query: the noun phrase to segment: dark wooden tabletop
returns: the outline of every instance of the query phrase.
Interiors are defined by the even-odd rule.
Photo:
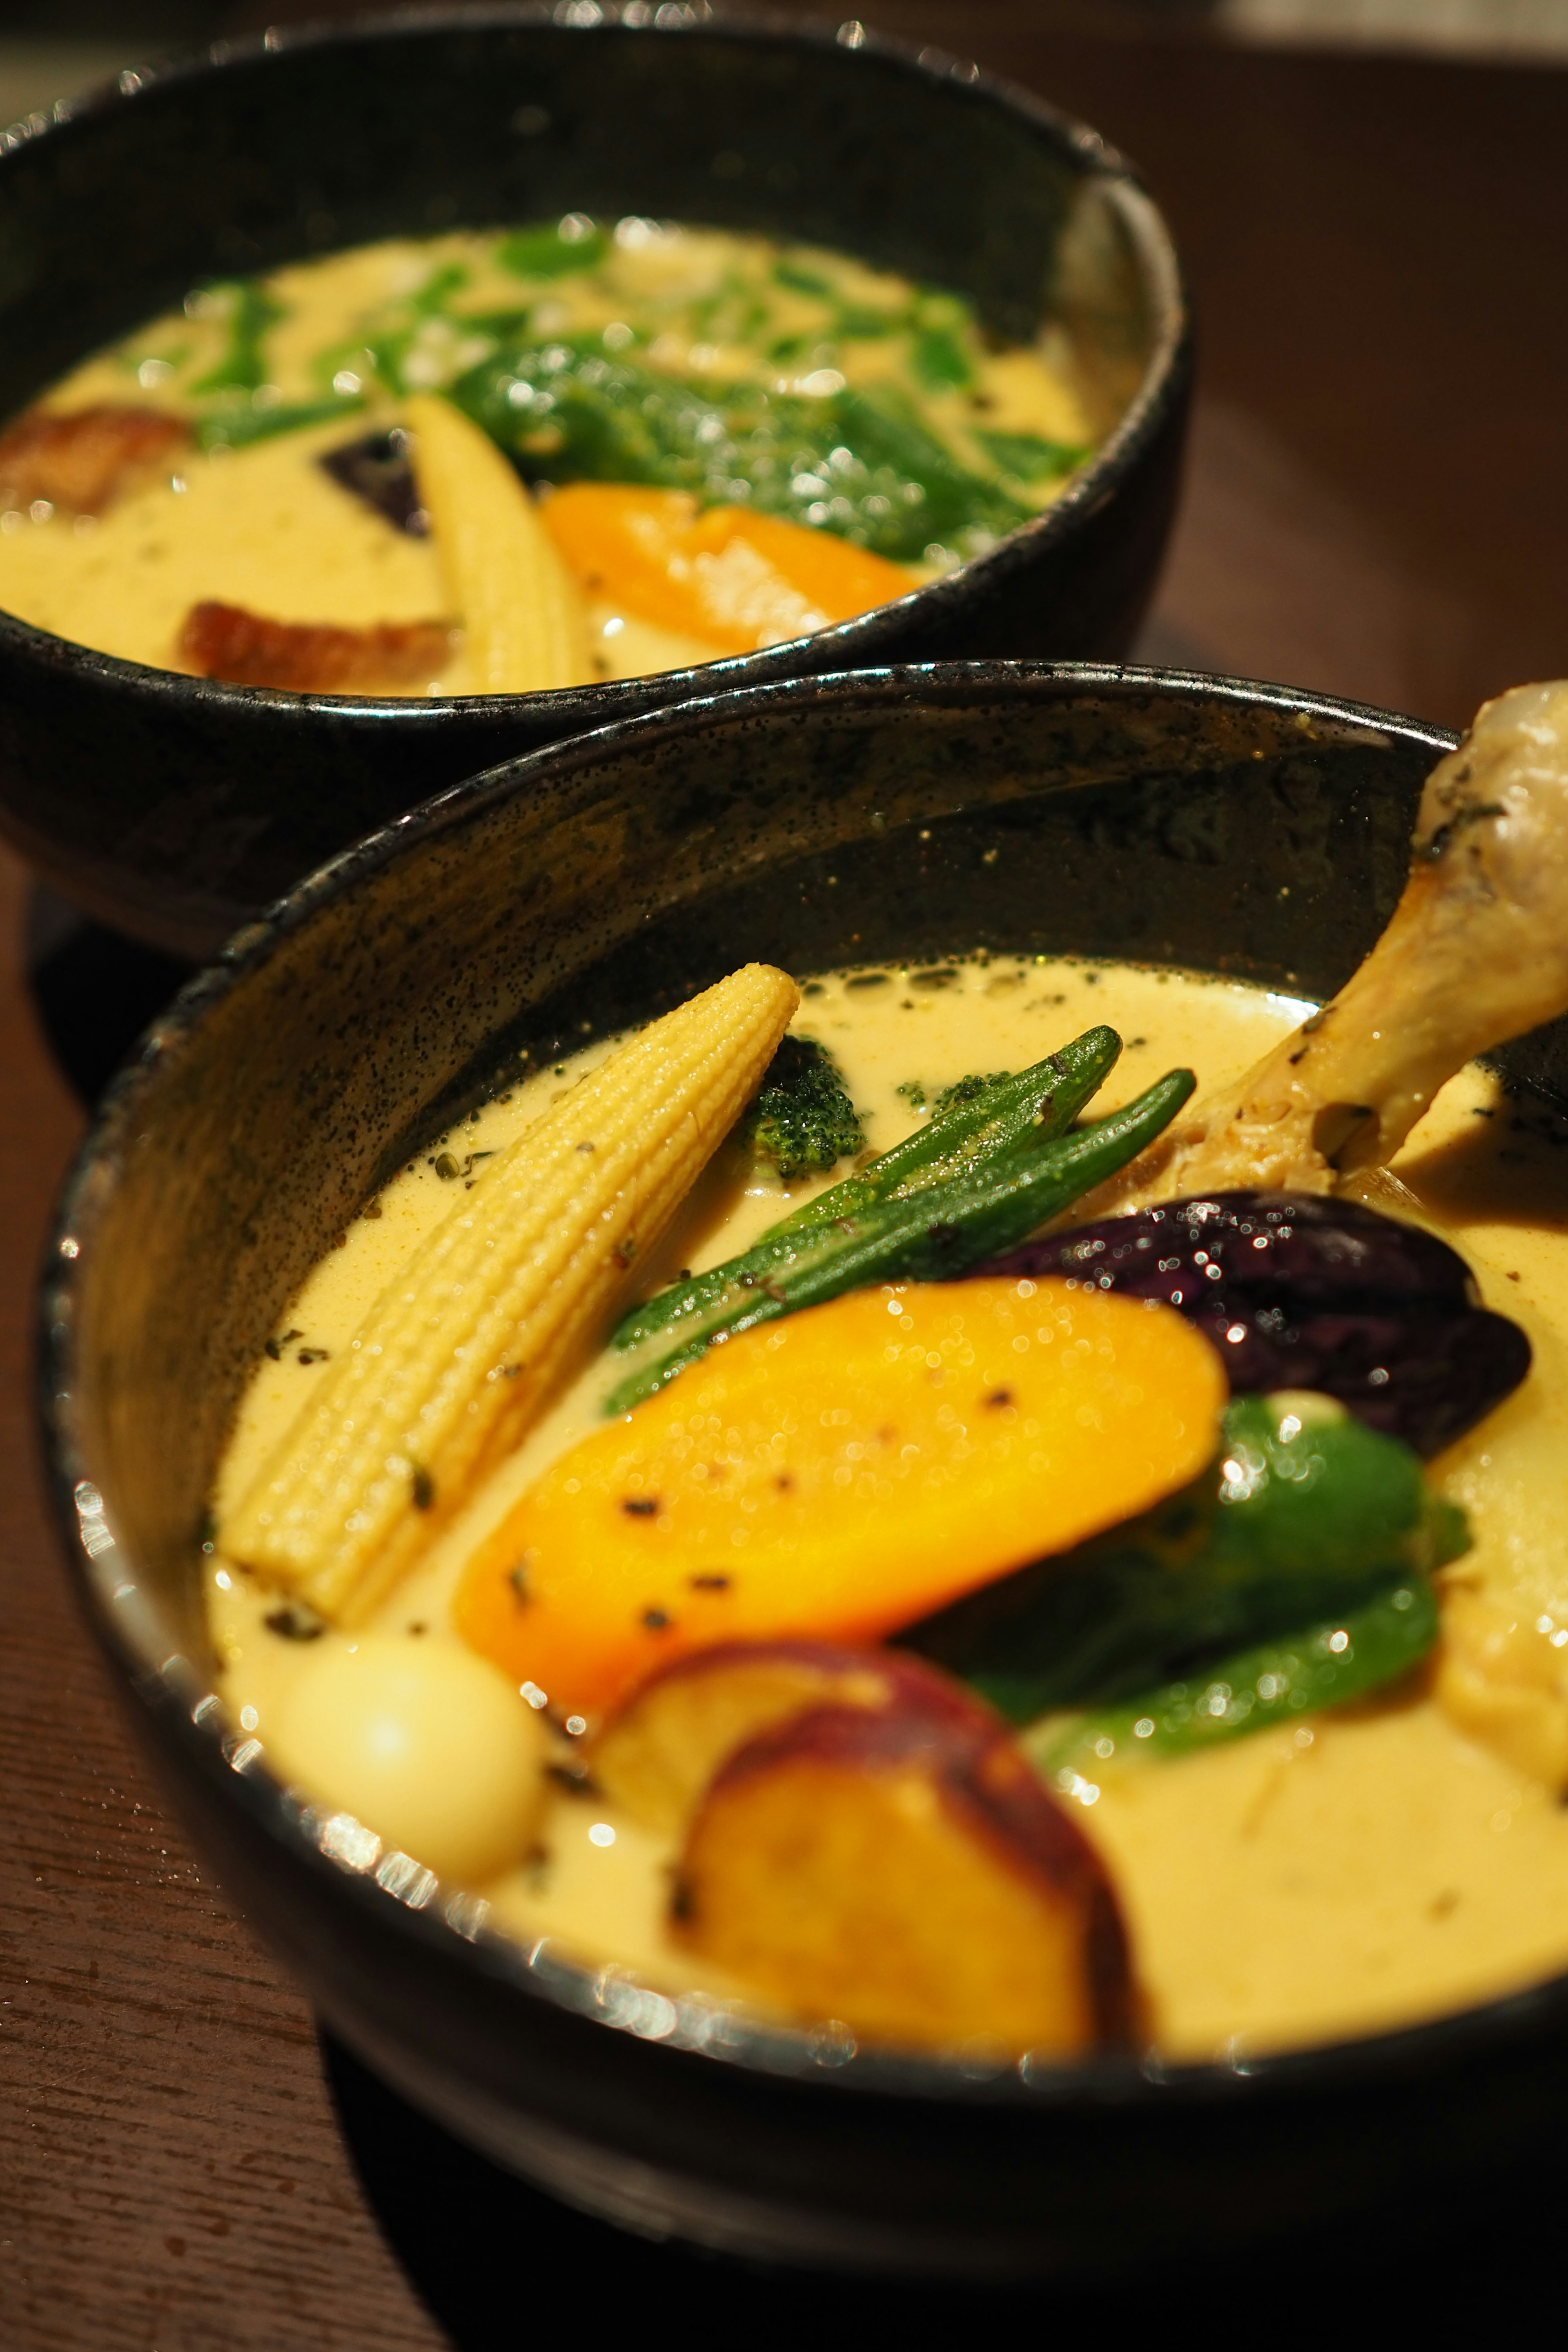
[[[194,1859],[137,1757],[59,1573],[36,1471],[29,1398],[30,1285],[54,1191],[106,1068],[177,975],[154,959],[79,928],[0,854],[0,2343],[23,2352],[313,2352],[313,2347],[480,2346],[603,2315],[611,2279],[768,2341],[795,2304],[771,2283],[617,2241],[507,2185],[404,2111],[339,2053],[322,2058],[306,2006]],[[1183,241],[1200,305],[1204,355],[1187,501],[1145,648],[1150,657],[1295,681],[1461,723],[1480,698],[1516,680],[1568,669],[1568,461],[1565,457],[1568,74],[1235,49],[1198,39],[1100,37],[1054,29],[1024,0],[885,7],[876,21],[991,64],[1094,122],[1141,163]]]

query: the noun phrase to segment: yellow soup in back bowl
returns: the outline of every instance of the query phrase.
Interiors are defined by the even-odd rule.
[[[816,247],[714,228],[574,214],[539,226],[393,240],[192,290],[184,304],[76,369],[0,437],[0,605],[37,626],[141,664],[303,692],[436,696],[526,692],[637,677],[788,642],[903,596],[1047,509],[1093,453],[1098,436],[1070,333],[1058,320],[1016,346],[984,329],[970,300]]]

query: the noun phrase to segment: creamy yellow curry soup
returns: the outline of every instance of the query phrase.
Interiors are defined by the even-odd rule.
[[[1534,1366],[1515,1391],[1427,1465],[1431,1507],[1463,1507],[1470,1545],[1435,1567],[1443,1632],[1416,1664],[1342,1705],[1309,1705],[1265,1728],[1185,1753],[1134,1754],[1146,1717],[1099,1760],[1082,1741],[1042,1782],[1115,1894],[1142,1999],[1138,2029],[1173,2059],[1278,2049],[1405,2024],[1526,1985],[1568,1964],[1568,1759],[1553,1751],[1568,1695],[1568,1511],[1562,1483],[1568,1265],[1563,1124],[1473,1065],[1450,1080],[1362,1197],[1453,1239],[1485,1300],[1528,1333]],[[324,1843],[412,1901],[446,1900],[455,1882],[481,1898],[465,1916],[676,1995],[692,1989],[771,2014],[809,2016],[731,1942],[694,1952],[679,1915],[696,1834],[648,1805],[625,1805],[598,1716],[522,1673],[518,1772],[544,1777],[521,1812],[465,1821],[470,1790],[440,1775],[449,1663],[451,1710],[496,1705],[500,1743],[519,1739],[500,1681],[472,1697],[474,1612],[461,1596],[489,1544],[601,1438],[605,1401],[626,1362],[602,1345],[608,1317],[557,1360],[554,1396],[512,1451],[484,1470],[426,1549],[354,1622],[330,1622],[291,1586],[237,1558],[247,1505],[313,1391],[356,1346],[426,1244],[521,1134],[574,1101],[613,1052],[613,1040],[515,1080],[406,1165],[327,1255],[281,1318],[243,1402],[218,1480],[205,1603],[233,1718],[315,1804]],[[835,972],[806,982],[790,1033],[827,1048],[862,1123],[857,1167],[941,1117],[943,1091],[1034,1066],[1071,1039],[1114,1030],[1124,1046],[1093,1105],[1097,1119],[1141,1101],[1163,1072],[1187,1065],[1210,1092],[1289,1036],[1310,1006],[1247,984],[1132,965],[980,954],[942,967]],[[715,1159],[626,1292],[645,1298],[731,1258],[847,1171],[793,1178],[730,1152]],[[340,1720],[323,1729],[300,1695],[311,1676],[341,1710],[332,1657],[371,1659],[384,1698],[373,1737],[397,1738],[399,1660],[413,1670],[406,1732],[426,1756],[422,1853],[351,1799],[366,1783]],[[748,1344],[809,1328],[810,1312],[715,1349],[618,1424],[668,1407]],[[1052,1298],[1058,1351],[1106,1352],[1082,1318],[1103,1303],[1044,1281],[1014,1289]],[[894,1992],[850,2024],[894,2039],[940,2040]],[[913,1294],[897,1282],[861,1296],[897,1349]],[[619,1503],[634,1538],[665,1503],[637,1489]],[[1285,1398],[1287,1435],[1339,1407]],[[1078,1411],[1087,1461],[1098,1414],[1120,1409],[1109,1391]],[[965,1357],[942,1339],[929,1360],[938,1383]],[[1130,1333],[1179,1325],[1163,1305]],[[511,1572],[526,1626],[526,1550]],[[997,2044],[1014,2046],[1004,1987]],[[974,1880],[978,1917],[992,1890]]]
[[[988,546],[1056,499],[1107,427],[1079,388],[1069,339],[1053,325],[1029,348],[1001,345],[964,299],[821,249],[722,231],[573,215],[542,226],[383,243],[192,291],[183,307],[82,364],[0,437],[0,606],[43,629],[138,663],[300,691],[441,695],[557,687],[687,666],[789,639],[889,600]]]

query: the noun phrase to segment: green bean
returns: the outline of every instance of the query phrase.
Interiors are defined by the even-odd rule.
[[[203,417],[195,429],[199,446],[207,450],[219,446],[237,448],[288,432],[303,429],[341,417],[345,419],[364,408],[363,397],[335,395],[331,398],[305,404],[281,404],[258,409],[245,407],[218,409]]]
[[[253,393],[268,381],[268,362],[264,345],[268,331],[286,316],[285,310],[261,280],[253,278],[225,282],[209,289],[213,293],[226,291],[231,299],[227,319],[228,341],[225,351],[212,370],[189,386],[194,395],[230,392]]]
[[[1092,453],[1089,445],[1063,443],[1026,434],[1010,434],[975,428],[974,436],[1003,473],[1028,482],[1055,478],[1083,464]]]
[[[1115,1031],[1100,1025],[1021,1073],[991,1083],[973,1097],[934,1118],[851,1176],[809,1201],[768,1229],[751,1248],[728,1262],[673,1285],[629,1312],[613,1334],[612,1345],[620,1351],[644,1344],[654,1334],[712,1304],[738,1285],[753,1285],[793,1252],[799,1234],[865,1213],[881,1202],[948,1180],[1027,1141],[1042,1145],[1064,1131],[1106,1078],[1122,1051]]]
[[[731,1338],[755,1326],[874,1283],[903,1279],[946,1279],[961,1276],[1032,1232],[1124,1165],[1159,1134],[1194,1089],[1192,1071],[1170,1072],[1123,1110],[1042,1147],[1026,1144],[983,1163],[976,1171],[796,1234],[794,1252],[752,1286],[737,1285],[701,1314],[684,1321],[660,1352],[652,1352],[605,1399],[607,1415],[624,1413],[701,1357],[715,1339]]]

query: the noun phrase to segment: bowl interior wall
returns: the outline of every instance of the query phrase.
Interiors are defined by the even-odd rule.
[[[1226,971],[1311,996],[1331,991],[1374,938],[1399,891],[1418,787],[1441,738],[1202,693],[1067,692],[1042,677],[1001,697],[974,681],[904,690],[895,675],[823,699],[808,686],[778,690],[718,719],[698,708],[554,756],[542,789],[528,761],[463,794],[413,840],[349,854],[338,882],[308,886],[269,951],[236,988],[212,974],[165,1016],[154,1068],[124,1085],[80,1205],[77,1391],[85,1471],[111,1499],[114,1528],[192,1657],[205,1654],[195,1577],[204,1507],[228,1421],[249,1368],[299,1281],[387,1174],[531,1051],[548,1056],[671,1003],[751,957],[772,959],[798,972],[900,957],[928,964],[973,949],[1133,957]],[[1544,1032],[1531,1049],[1549,1071],[1568,1072],[1563,1041]]]

